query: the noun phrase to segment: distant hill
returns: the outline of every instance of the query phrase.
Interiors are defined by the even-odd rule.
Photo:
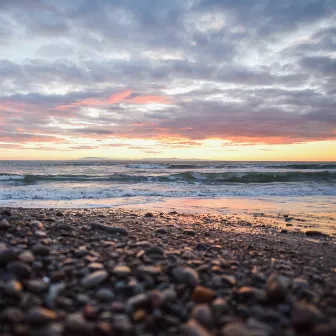
[[[84,157],[86,158],[81,158],[78,160],[89,160],[93,161],[98,160],[108,160],[107,158],[97,157]]]

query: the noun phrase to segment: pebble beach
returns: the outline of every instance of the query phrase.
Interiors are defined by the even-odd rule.
[[[245,216],[231,214],[225,215],[184,214],[177,212],[150,212],[126,209],[41,209],[1,208],[0,214],[0,335],[146,335],[237,336],[308,335],[319,336],[336,335],[336,252],[335,237],[311,228],[292,229],[285,214],[281,220],[282,226],[261,214]]]

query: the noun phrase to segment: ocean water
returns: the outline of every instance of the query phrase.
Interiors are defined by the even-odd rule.
[[[0,161],[0,206],[43,207],[113,207],[117,206],[144,207],[166,204],[175,209],[190,211],[224,210],[233,209],[256,210],[266,208],[290,210],[331,211],[336,209],[336,162],[234,162],[200,161],[110,161],[106,160],[98,161],[79,160],[81,161]]]

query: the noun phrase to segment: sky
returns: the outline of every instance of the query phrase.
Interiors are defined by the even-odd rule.
[[[0,159],[73,159],[85,157],[124,158],[187,158],[229,160],[336,160],[336,0],[156,0],[0,0]]]

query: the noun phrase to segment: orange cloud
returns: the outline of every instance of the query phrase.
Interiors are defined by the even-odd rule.
[[[172,102],[166,97],[153,95],[149,95],[137,96],[133,98],[129,98],[133,92],[130,90],[126,90],[119,93],[113,94],[106,99],[101,99],[89,98],[77,101],[73,103],[66,105],[61,105],[55,108],[58,110],[65,110],[72,107],[83,106],[91,106],[110,105],[115,104],[121,102],[137,104],[159,103],[162,104],[169,104]]]

